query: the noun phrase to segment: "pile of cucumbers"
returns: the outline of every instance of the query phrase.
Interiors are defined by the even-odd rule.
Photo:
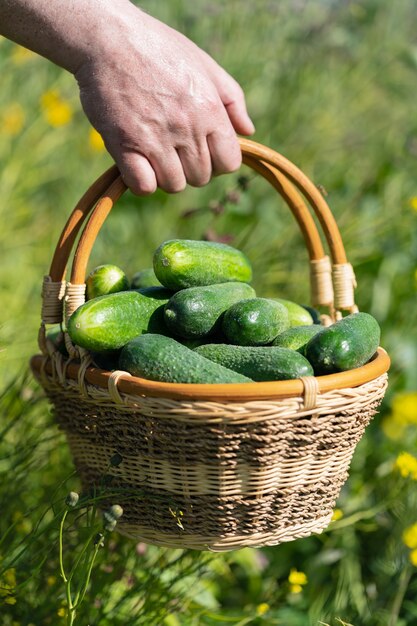
[[[150,380],[184,383],[230,383],[295,379],[303,376],[322,375],[348,370],[365,364],[376,352],[380,339],[380,329],[376,319],[365,313],[350,314],[328,327],[321,326],[318,311],[284,299],[258,297],[250,285],[252,270],[249,260],[242,252],[228,245],[219,243],[178,239],[163,242],[154,253],[153,267],[139,272],[129,281],[121,269],[113,265],[102,265],[92,271],[86,281],[87,301],[72,314],[66,328],[73,343],[90,351],[96,364],[103,369],[120,369]]]

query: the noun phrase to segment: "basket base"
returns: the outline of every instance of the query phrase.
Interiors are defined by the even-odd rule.
[[[189,535],[180,532],[176,535],[152,530],[147,527],[142,526],[119,523],[116,530],[121,534],[136,541],[140,541],[154,545],[176,549],[191,549],[203,551],[222,552],[249,547],[257,548],[267,546],[273,546],[300,538],[304,538],[314,534],[320,534],[329,526],[332,517],[332,513],[325,516],[315,519],[307,523],[285,527],[276,532],[270,533],[254,533],[250,535],[244,535],[228,536],[223,538],[198,535]]]

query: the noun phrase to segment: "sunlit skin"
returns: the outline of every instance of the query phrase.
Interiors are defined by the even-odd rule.
[[[158,186],[168,192],[179,192],[188,184],[198,186],[208,183],[213,175],[231,172],[241,167],[241,155],[236,134],[250,135],[255,130],[246,110],[244,95],[238,83],[207,54],[183,35],[145,13],[126,0],[0,0],[0,34],[44,56],[72,73],[78,82],[82,106],[90,121],[103,138],[107,149],[115,160],[126,183],[135,194],[151,194]]]

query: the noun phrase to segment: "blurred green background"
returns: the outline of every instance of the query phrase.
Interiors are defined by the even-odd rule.
[[[331,527],[322,535],[267,549],[241,551],[219,556],[179,553],[140,546],[114,535],[102,554],[79,618],[79,624],[141,624],[152,625],[243,624],[412,626],[417,623],[417,492],[417,304],[417,103],[417,7],[414,1],[369,0],[365,2],[320,0],[195,2],[145,0],[140,6],[187,35],[225,67],[242,84],[256,129],[254,139],[283,153],[325,189],[358,280],[357,301],[360,309],[372,313],[382,326],[382,344],[393,358],[389,390],[381,411],[359,445]],[[69,490],[78,488],[64,439],[52,422],[47,403],[27,372],[29,356],[37,351],[41,285],[64,221],[83,192],[112,161],[81,111],[74,79],[47,61],[0,38],[1,89],[0,94],[0,248],[2,252],[0,338],[1,413],[0,434],[0,567],[0,600],[5,626],[65,623],[64,595],[57,564],[57,526],[53,504]],[[249,177],[248,191],[240,191],[238,175],[217,178],[208,187],[172,196],[159,192],[142,200],[126,193],[109,218],[94,248],[90,267],[105,262],[119,264],[130,275],[151,263],[152,252],[160,242],[173,236],[223,238],[245,251],[253,262],[257,294],[283,296],[308,304],[308,262],[302,239],[288,210],[265,182],[243,169]],[[83,542],[82,520],[72,527],[67,549]],[[48,532],[37,536],[37,521],[43,513],[52,520]],[[229,191],[240,192],[239,202],[222,202]]]

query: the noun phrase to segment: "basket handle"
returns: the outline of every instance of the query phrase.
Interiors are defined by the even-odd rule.
[[[67,221],[63,229],[57,244],[51,263],[49,275],[54,282],[62,281],[65,277],[67,263],[77,235],[83,223],[92,209],[103,194],[105,194],[110,184],[116,180],[120,175],[117,167],[114,165],[107,170],[94,182],[80,199]]]
[[[244,162],[258,171],[274,185],[288,203],[300,225],[308,247],[311,261],[320,261],[315,273],[322,279],[328,274],[323,251],[315,225],[307,209],[293,186],[297,187],[310,203],[320,222],[329,246],[333,263],[334,309],[353,311],[357,310],[354,300],[355,281],[352,267],[347,261],[341,236],[335,220],[325,200],[316,187],[301,170],[280,154],[267,147],[247,139],[239,139]],[[126,188],[122,180],[118,178],[110,187],[106,196],[101,198],[91,215],[88,223],[79,241],[74,257],[68,295],[70,302],[69,313],[83,302],[82,286],[84,283],[88,260],[96,237],[109,212]],[[329,305],[333,316],[333,299],[330,295],[331,288],[325,288],[325,298],[315,299],[316,303]]]
[[[257,171],[268,180],[283,197],[293,212],[299,224],[306,243],[310,258],[311,278],[311,299],[314,304],[326,306],[333,312],[333,292],[330,263],[324,252],[319,234],[313,219],[308,209],[300,195],[289,181],[278,171],[272,166],[254,158],[249,153],[243,153],[243,159],[245,163]],[[102,197],[93,211],[79,241],[74,257],[70,281],[67,285],[66,300],[66,319],[85,301],[85,279],[89,257],[97,235],[113,206],[125,189],[124,183],[119,178],[109,188],[106,195]]]
[[[118,168],[114,165],[107,170],[92,184],[79,201],[67,221],[60,235],[51,263],[49,275],[44,276],[42,290],[42,310],[41,314],[42,326],[46,324],[57,324],[62,322],[63,316],[63,304],[66,288],[65,277],[68,260],[79,230],[98,200],[106,191],[111,183],[118,178],[119,174]]]
[[[335,307],[356,310],[353,298],[354,277],[350,264],[347,263],[343,245],[337,225],[326,202],[312,182],[293,164],[275,151],[250,140],[239,138],[244,162],[266,178],[283,197],[293,212],[302,232],[310,257],[312,280],[312,304],[325,305],[333,309],[333,297],[329,263],[324,253],[316,226],[302,198],[288,178],[300,189],[310,202],[322,225],[329,244],[333,260],[333,270],[342,269],[341,280],[335,282]],[[70,312],[84,301],[84,293],[80,294],[84,281],[88,261],[96,236],[112,207],[126,189],[117,169],[114,165],[106,172],[88,189],[75,208],[63,230],[52,260],[50,274],[46,279],[43,290],[44,302],[42,317],[43,323],[57,323],[62,321],[62,304],[65,270],[71,250],[81,226],[98,200],[78,244],[74,259],[70,282],[67,289],[67,296]],[[55,302],[53,314],[46,310],[50,301]],[[59,295],[50,293],[53,289],[60,292]],[[76,303],[70,304],[74,296]]]
[[[341,311],[356,312],[358,309],[354,300],[354,290],[356,286],[356,281],[353,269],[347,259],[342,239],[336,222],[326,201],[312,181],[294,164],[280,154],[267,147],[241,137],[240,143],[243,154],[249,151],[254,158],[270,165],[283,174],[298,188],[309,202],[321,225],[329,247],[332,260],[332,276],[334,292],[334,310],[330,311],[332,317],[337,318],[341,317]]]

